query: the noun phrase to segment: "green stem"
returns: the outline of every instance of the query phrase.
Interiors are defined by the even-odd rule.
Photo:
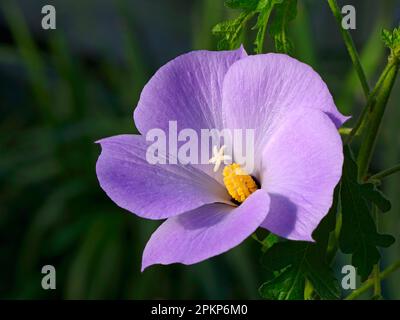
[[[361,287],[355,290],[344,299],[346,300],[354,300],[374,286],[374,279],[371,278],[364,282]],[[382,272],[380,273],[379,278],[381,281],[383,280],[398,269],[400,269],[400,260],[391,265]]]
[[[330,8],[339,26],[340,31],[345,44],[351,59],[360,81],[365,95],[368,99],[370,90],[369,87],[366,76],[361,64],[360,59],[351,36],[348,30],[344,29],[342,26],[342,21],[343,17],[337,4],[336,0],[327,0]]]
[[[367,117],[367,125],[368,130],[365,132],[358,156],[357,161],[359,168],[358,177],[361,182],[364,178],[366,176],[376,143],[381,122],[386,106],[389,97],[399,69],[399,60],[389,58],[387,67],[385,69],[382,75],[383,79],[378,90],[377,89],[375,103],[372,104]]]
[[[353,129],[352,128],[344,127],[340,127],[339,129],[339,133],[344,136],[346,136],[350,135]]]
[[[379,261],[374,265],[372,275],[373,273],[374,285],[374,299],[379,299],[382,297],[381,290],[380,270]],[[378,232],[379,225],[379,221],[378,208],[374,205],[373,204],[372,213],[372,214],[376,224],[377,230]]]
[[[391,64],[387,64],[381,75],[378,80],[374,88],[371,92],[368,98],[367,103],[365,107],[357,120],[357,121],[347,138],[346,143],[347,144],[351,143],[352,139],[365,127],[366,122],[367,122],[370,111],[373,107],[376,102],[376,95],[379,90],[381,87],[389,72],[391,68]]]
[[[263,246],[264,246],[264,243],[260,240],[255,232],[250,236],[254,239],[254,240]]]
[[[329,264],[332,262],[338,250],[339,246],[339,241],[340,233],[342,225],[342,215],[341,211],[339,211],[337,217],[335,228],[334,232],[331,233],[329,239],[327,251],[327,260]]]
[[[374,299],[378,299],[382,296],[381,293],[381,285],[380,274],[380,270],[379,263],[377,263],[373,268],[373,278],[374,286],[373,284],[374,290],[374,296],[373,294]]]
[[[400,164],[397,165],[390,168],[380,172],[370,177],[369,180],[373,181],[376,180],[380,180],[390,175],[395,173],[400,172]]]

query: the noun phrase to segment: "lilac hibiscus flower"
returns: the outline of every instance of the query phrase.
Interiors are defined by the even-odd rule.
[[[142,270],[150,265],[175,263],[192,264],[222,253],[238,245],[260,226],[286,239],[312,241],[312,233],[332,205],[333,191],[341,176],[343,157],[341,140],[337,130],[346,119],[337,109],[328,88],[320,77],[311,67],[283,54],[263,54],[250,56],[241,48],[233,51],[195,51],[178,57],[159,69],[144,88],[134,114],[135,124],[142,135],[120,135],[100,140],[102,151],[96,166],[97,176],[101,186],[110,198],[119,206],[141,217],[152,219],[167,219],[152,235],[143,252]],[[213,173],[213,165],[151,164],[146,160],[146,151],[149,144],[145,138],[146,133],[155,127],[167,131],[170,120],[176,121],[178,129],[190,128],[200,133],[201,129],[221,129],[226,128],[255,129],[255,169],[252,176],[244,176],[236,190],[223,179],[229,165]],[[240,188],[244,197],[238,201],[231,201]]]

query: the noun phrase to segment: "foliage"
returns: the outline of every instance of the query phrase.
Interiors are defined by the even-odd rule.
[[[227,6],[233,9],[238,9],[242,11],[237,18],[219,23],[213,29],[213,34],[220,38],[218,45],[218,49],[234,49],[239,47],[242,41],[243,32],[248,21],[257,15],[256,23],[251,29],[256,31],[256,36],[254,44],[256,53],[262,53],[267,26],[274,8],[275,10],[275,16],[270,29],[271,35],[274,40],[276,51],[279,52],[290,53],[292,46],[287,34],[287,24],[296,17],[296,8],[297,0],[230,0],[225,2]]]
[[[389,48],[391,53],[390,57],[388,58],[393,59],[395,59],[399,64],[400,58],[400,27],[397,27],[390,31],[386,29],[383,29],[381,35],[382,41],[384,42],[385,46]]]
[[[357,181],[357,165],[353,158],[350,148],[346,145],[345,150],[345,159],[341,184],[342,223],[342,227],[340,235],[340,247],[343,252],[352,254],[352,263],[357,269],[363,281],[365,281],[371,272],[373,267],[380,260],[380,254],[376,246],[387,247],[394,243],[394,238],[389,235],[382,235],[377,232],[377,228],[371,214],[371,208],[373,204],[383,211],[389,211],[391,206],[390,203],[376,187],[370,183],[360,185]]]
[[[384,212],[391,210],[391,203],[378,188],[376,184],[358,180],[359,176],[364,179],[364,171],[368,169],[374,143],[362,146],[359,155],[361,169],[359,169],[348,144],[344,148],[345,159],[342,179],[335,192],[334,203],[330,213],[315,232],[316,243],[295,242],[289,241],[280,242],[271,234],[262,241],[258,240],[262,247],[264,265],[270,274],[268,280],[258,289],[264,298],[281,300],[310,298],[327,299],[337,299],[340,295],[340,290],[327,258],[329,234],[334,230],[336,211],[340,203],[340,224],[330,240],[340,244],[333,244],[333,251],[339,247],[343,253],[351,254],[353,264],[357,269],[362,281],[366,280],[380,260],[380,254],[377,247],[389,247],[395,240],[393,236],[378,233],[377,226],[372,214],[377,210]],[[221,38],[219,45],[220,50],[237,48],[241,42],[246,23],[256,15],[256,25],[252,29],[257,31],[254,44],[256,53],[262,53],[267,28],[269,25],[269,33],[274,42],[276,52],[293,53],[293,45],[288,36],[288,24],[297,16],[297,0],[278,0],[252,1],[239,0],[225,2],[229,8],[242,10],[241,14],[235,19],[217,24],[212,31]],[[374,90],[374,94],[369,95],[369,87],[350,34],[346,31],[340,29],[345,43],[364,90],[369,100],[366,109],[370,106],[377,105],[381,106],[378,114],[382,115],[396,75],[400,59],[400,29],[396,28],[392,31],[382,30],[382,39],[385,45],[391,49],[391,57],[395,57],[384,71]],[[335,0],[328,0],[329,5],[338,23],[342,20],[340,10]],[[379,128],[382,116],[373,118],[367,125],[371,128]],[[391,78],[386,79],[387,70],[391,70]],[[385,94],[381,94],[382,86],[386,88]],[[377,130],[373,130],[375,136],[371,138],[376,139]],[[370,112],[363,112],[367,117]]]
[[[262,260],[264,265],[269,271],[274,273],[272,279],[264,283],[259,289],[261,296],[267,299],[290,300],[300,300],[304,298],[306,283],[308,280],[315,291],[316,296],[320,299],[338,299],[340,295],[339,285],[327,260],[326,251],[328,247],[329,235],[335,228],[339,196],[339,187],[335,189],[334,203],[330,211],[320,224],[318,228],[313,235],[316,241],[315,243],[294,241],[290,241],[280,242],[276,244],[264,254]]]
[[[395,28],[391,31],[388,30],[383,28],[381,36],[383,41],[385,45],[386,46],[391,49],[394,50],[395,48],[400,46],[400,27],[396,27],[398,28]]]
[[[276,6],[275,18],[269,30],[272,38],[274,39],[275,47],[275,51],[282,53],[291,53],[293,50],[293,45],[291,41],[288,36],[288,26],[289,22],[295,19],[297,14],[297,0],[291,0],[287,1],[284,1]]]

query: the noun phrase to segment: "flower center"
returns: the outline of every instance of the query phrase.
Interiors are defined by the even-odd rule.
[[[226,188],[231,197],[240,203],[241,203],[247,198],[254,192],[258,189],[257,185],[253,178],[249,175],[241,168],[239,164],[235,163],[224,167],[223,172],[223,180]]]

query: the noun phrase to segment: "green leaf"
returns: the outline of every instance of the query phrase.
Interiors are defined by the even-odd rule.
[[[364,198],[375,204],[382,212],[386,212],[390,210],[391,208],[391,203],[386,197],[377,187],[377,186],[371,183],[360,184],[360,188]]]
[[[270,281],[265,283],[260,287],[259,291],[261,296],[267,299],[282,300],[302,300],[304,296],[305,280],[301,275],[297,274],[298,270],[295,268],[289,267],[282,271],[277,277]]]
[[[392,45],[392,35],[390,31],[386,29],[383,29],[381,33],[381,37],[383,42],[384,42],[385,46],[390,48]]]
[[[398,28],[395,28],[391,31],[384,29],[382,30],[381,37],[385,45],[389,48],[390,48],[391,54],[391,58],[395,58],[399,60],[400,58],[400,27],[396,27]]]
[[[255,53],[262,53],[267,24],[268,24],[269,18],[273,9],[275,5],[282,2],[284,0],[260,0],[256,10],[259,14],[256,24],[252,29],[254,30],[258,30],[254,44],[255,44]]]
[[[307,279],[311,282],[316,292],[321,299],[340,299],[340,291],[338,282],[334,275],[332,270],[322,257],[318,255],[319,250],[315,250],[318,245],[304,242],[287,241],[275,244],[272,248],[267,251],[264,257],[265,266],[271,271],[275,272],[278,275],[271,280],[264,283],[259,290],[262,297],[267,299],[288,300],[296,300],[304,298],[304,293],[305,283]]]
[[[292,43],[288,37],[287,31],[289,22],[295,19],[297,15],[297,0],[288,0],[276,5],[275,16],[273,22],[271,25],[269,32],[274,41],[276,51],[279,52],[288,54],[291,53],[293,47]]]
[[[342,227],[339,239],[339,243],[341,251],[348,254],[352,254],[352,264],[355,266],[363,281],[367,279],[372,270],[374,264],[379,261],[380,255],[377,246],[384,247],[390,246],[394,241],[393,236],[379,234],[371,214],[371,201],[381,209],[386,209],[390,208],[390,203],[388,204],[386,199],[382,197],[382,194],[372,187],[365,184],[359,184],[357,180],[357,173],[358,169],[349,146],[345,146],[344,151],[345,156],[341,188],[342,222]]]
[[[339,284],[326,260],[326,250],[330,232],[334,230],[335,226],[339,191],[338,186],[335,191],[333,205],[327,216],[322,221],[313,235],[316,243],[293,241],[280,242],[273,245],[264,255],[262,260],[264,265],[269,271],[273,273],[274,277],[262,285],[259,290],[261,296],[267,299],[290,300],[295,300],[304,299],[304,293],[307,279],[311,284],[313,289],[321,299],[338,299],[340,296]]]
[[[392,31],[386,30],[388,29],[383,29],[381,35],[382,40],[387,47],[393,50],[395,50],[395,48],[400,46],[400,27],[396,28],[395,27]]]
[[[277,10],[272,28],[271,34],[275,42],[275,46],[278,52],[289,52],[291,47],[290,42],[287,37],[287,24],[296,17],[296,8],[297,0],[226,0],[225,5],[230,8],[241,10],[240,15],[235,19],[219,23],[212,30],[213,34],[219,37],[218,48],[231,50],[239,47],[245,25],[252,17],[257,16],[257,21],[251,30],[256,30],[255,49],[255,53],[262,53],[267,26],[273,11],[276,5]]]
[[[269,234],[269,235],[265,237],[262,241],[263,247],[262,246],[262,251],[265,252],[276,243],[279,242],[279,237],[272,233]]]
[[[236,19],[231,20],[222,22],[218,24],[212,29],[212,33],[216,36],[220,38],[218,45],[218,50],[230,50],[238,48],[240,45],[240,41],[244,26],[246,25],[246,22],[256,13],[253,11],[245,11],[239,15]]]
[[[320,259],[318,255],[313,254],[313,250],[309,250],[311,251],[308,255],[306,260],[306,264],[307,270],[306,276],[313,286],[315,291],[320,298],[324,300],[329,300],[340,299],[340,289],[338,281],[335,276],[333,271],[327,263]]]

